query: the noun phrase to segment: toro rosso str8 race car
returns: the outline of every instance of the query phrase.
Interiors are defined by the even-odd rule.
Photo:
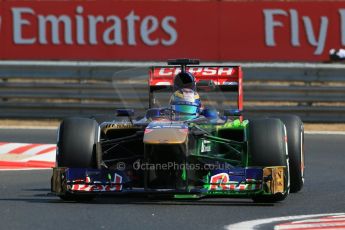
[[[53,170],[51,185],[51,191],[64,200],[90,200],[101,194],[144,194],[150,196],[162,196],[172,198],[232,197],[246,197],[258,202],[277,202],[285,199],[289,193],[301,191],[304,181],[304,160],[303,149],[304,135],[303,124],[297,116],[289,115],[248,120],[243,117],[243,102],[242,71],[240,66],[200,66],[198,60],[190,59],[168,60],[168,65],[151,67],[149,71],[149,107],[141,117],[134,117],[134,110],[129,108],[117,110],[117,115],[113,119],[100,123],[91,118],[69,118],[62,121],[59,128],[57,145],[56,166]],[[210,94],[217,95],[230,93],[236,97],[234,109],[227,108],[218,111],[203,104],[203,95]],[[157,104],[158,92],[165,92],[167,103],[163,106]],[[222,103],[226,106],[226,100]]]

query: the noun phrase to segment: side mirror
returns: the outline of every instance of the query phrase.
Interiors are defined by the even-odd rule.
[[[155,118],[160,116],[161,115],[160,111],[162,110],[158,108],[151,108],[153,109],[148,109],[146,112],[146,118]]]
[[[200,114],[201,115],[205,116],[205,117],[210,119],[214,119],[218,118],[218,111],[216,109],[212,108],[206,108],[202,110]]]
[[[228,110],[224,110],[224,116],[241,116],[243,112],[242,110],[236,109],[230,109]]]
[[[129,117],[134,116],[134,109],[117,109],[116,112],[117,116],[125,116]]]
[[[209,91],[213,91],[215,88],[215,83],[211,80],[201,80],[196,83],[196,87],[198,91],[204,91],[208,92]]]

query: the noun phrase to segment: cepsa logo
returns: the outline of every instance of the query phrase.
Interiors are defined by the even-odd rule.
[[[96,45],[101,44],[117,46],[135,46],[142,44],[149,46],[155,46],[160,45],[167,46],[171,46],[175,44],[178,38],[178,34],[175,27],[177,22],[176,17],[167,15],[163,17],[159,17],[152,15],[138,15],[133,9],[128,11],[125,16],[96,14],[94,15],[86,11],[83,6],[77,6],[72,11],[67,14],[42,14],[32,7],[12,7],[11,11],[13,26],[13,42],[17,45],[31,45],[35,44],[44,45],[59,45],[63,44],[68,45]]]
[[[232,76],[234,73],[234,68],[232,67],[187,67],[186,70],[187,71],[195,75],[196,76]],[[154,72],[154,76],[161,77],[171,77],[176,75],[182,71],[179,67],[168,67],[166,68],[155,68],[153,72]]]

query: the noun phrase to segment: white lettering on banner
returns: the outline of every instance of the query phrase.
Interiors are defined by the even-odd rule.
[[[89,43],[92,45],[96,45],[98,44],[97,37],[97,25],[98,23],[102,23],[104,22],[104,18],[105,17],[101,16],[88,15],[89,29]]]
[[[162,39],[162,41],[161,41],[164,46],[170,46],[174,44],[177,40],[177,35],[178,35],[176,30],[175,29],[172,25],[172,24],[176,24],[176,18],[172,16],[168,16],[164,18],[163,17],[162,24],[162,28],[165,32],[166,34],[170,36],[170,40]]]
[[[110,16],[108,17],[107,18],[107,22],[113,22],[113,25],[106,29],[103,35],[103,39],[105,43],[105,44],[110,45],[116,44],[117,45],[123,45],[123,42],[121,32],[121,20],[119,17],[115,16]]]
[[[23,38],[22,31],[22,27],[25,26],[29,26],[31,25],[30,21],[23,19],[22,16],[23,14],[27,14],[34,15],[34,11],[30,8],[12,8],[13,22],[13,35],[14,43],[17,44],[33,44],[37,41],[36,40],[35,38]]]
[[[287,11],[280,9],[263,9],[265,24],[265,41],[266,45],[272,47],[277,46],[275,39],[275,27],[284,27],[284,24],[276,19],[275,20],[275,16],[281,16],[290,17],[290,27],[291,43],[293,47],[297,47],[301,46],[299,38],[299,34],[300,30],[298,20],[298,11],[294,9]],[[309,44],[315,47],[314,55],[319,55],[323,53],[327,35],[329,21],[327,16],[321,16],[320,20],[319,33],[317,37],[313,28],[313,24],[311,19],[307,16],[302,16],[302,20]],[[342,33],[342,40],[345,44],[345,39]],[[343,13],[340,11],[341,17],[343,17]],[[345,21],[343,18],[341,22]]]
[[[275,38],[274,33],[274,27],[280,26],[278,27],[283,27],[283,24],[280,22],[274,20],[273,16],[276,15],[282,15],[287,16],[287,13],[283,10],[275,9],[273,10],[264,10],[265,22],[265,37],[266,45],[269,46],[276,46],[276,43],[274,39]]]
[[[345,45],[345,9],[339,9],[339,11],[341,22],[340,21],[341,26],[340,31],[341,29],[341,43],[344,47]]]
[[[76,13],[78,14],[80,14],[75,16],[76,20],[77,40],[77,44],[79,45],[83,45],[87,43],[85,43],[84,34],[84,21],[82,15],[79,15],[83,13],[83,8],[80,6],[79,5],[76,9]]]
[[[300,46],[299,35],[299,29],[298,16],[298,12],[295,10],[290,10],[291,20],[290,26],[291,30],[291,41],[292,45],[296,47]]]
[[[142,37],[143,42],[147,45],[151,46],[158,45],[159,43],[159,39],[151,40],[149,36],[154,32],[156,31],[159,26],[158,25],[158,20],[156,17],[152,16],[147,16],[149,17],[144,18],[141,24],[140,29],[140,30]],[[152,26],[149,26],[150,25]]]
[[[52,15],[44,16],[40,15],[38,16],[39,22],[39,43],[42,44],[48,44],[47,38],[46,37],[47,33],[46,30],[48,22],[51,24],[52,38],[52,42],[55,46],[56,45],[60,44],[59,37],[59,24],[62,23],[64,28],[64,36],[65,40],[64,40],[66,44],[73,44],[71,32],[71,21],[68,15],[62,15],[59,17]]]
[[[158,45],[171,46],[175,44],[178,38],[178,34],[175,26],[178,20],[173,16],[166,16],[160,19],[154,15],[142,16],[136,15],[135,11],[131,10],[128,15],[122,18],[116,15],[95,15],[87,14],[82,6],[77,6],[72,14],[65,14],[59,15],[49,14],[45,15],[37,13],[33,8],[27,7],[12,7],[13,26],[13,44],[26,45],[37,43],[43,45],[51,44],[56,45],[64,44],[71,45],[75,44],[80,45],[97,45],[99,44],[123,46],[124,45],[137,46],[139,41],[148,46],[156,46]],[[160,29],[164,35],[156,35]],[[38,35],[35,31],[38,26]],[[30,28],[32,32],[29,37]]]
[[[131,45],[136,45],[135,36],[135,28],[134,30],[135,25],[135,21],[139,21],[140,18],[139,17],[135,15],[134,11],[129,12],[131,13],[124,19],[127,21],[128,35],[128,44]]]
[[[309,43],[317,48],[314,53],[314,54],[318,55],[322,53],[323,51],[326,39],[328,24],[328,19],[326,16],[322,16],[321,19],[320,29],[319,36],[318,40],[316,40],[312,25],[311,19],[309,17],[305,16],[303,16],[303,21],[306,29],[308,41]]]

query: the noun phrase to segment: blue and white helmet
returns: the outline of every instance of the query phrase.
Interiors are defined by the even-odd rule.
[[[199,116],[201,105],[199,94],[193,90],[189,88],[183,88],[173,92],[175,93],[171,96],[170,103],[171,109],[175,112],[176,118],[180,120],[188,120],[193,119]]]

